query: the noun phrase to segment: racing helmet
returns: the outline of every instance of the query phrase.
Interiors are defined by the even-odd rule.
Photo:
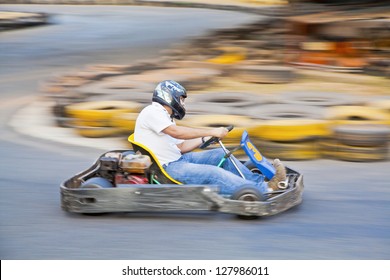
[[[184,105],[181,100],[181,97],[186,98],[187,96],[186,90],[183,86],[176,82],[172,80],[167,80],[160,82],[157,86],[154,91],[152,100],[161,104],[169,106],[173,110],[172,117],[181,120],[185,115],[186,111]]]

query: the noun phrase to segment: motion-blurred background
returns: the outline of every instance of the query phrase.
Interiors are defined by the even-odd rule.
[[[234,27],[211,30],[205,35],[193,37],[162,51],[160,56],[152,60],[123,61],[123,64],[99,64],[84,66],[70,73],[56,73],[41,84],[40,89],[43,97],[51,103],[51,116],[59,127],[73,128],[81,137],[97,138],[123,136],[124,141],[132,131],[137,114],[142,107],[149,103],[152,91],[158,82],[165,79],[173,79],[184,85],[189,92],[187,106],[188,114],[182,124],[193,126],[217,126],[233,124],[237,128],[226,138],[227,144],[238,144],[243,130],[248,130],[253,139],[266,156],[290,160],[305,160],[321,158],[330,158],[351,161],[368,161],[387,160],[390,119],[389,79],[390,75],[390,10],[385,1],[366,1],[362,0],[340,1],[257,1],[188,1],[194,4],[225,9],[237,6],[244,11],[260,14],[262,18]],[[41,24],[49,24],[54,15],[38,13],[2,12],[2,30]],[[140,3],[144,1],[16,1],[20,3],[50,3],[105,4]],[[179,5],[180,1],[145,1],[153,5]]]
[[[389,259],[390,245],[388,161],[390,118],[390,7],[387,1],[188,0],[0,0],[0,154],[0,259],[309,259]],[[59,186],[64,180],[85,169],[104,151],[120,148],[131,148],[126,139],[132,131],[137,113],[150,102],[153,89],[162,79],[175,79],[188,89],[186,125],[201,126],[236,125],[225,141],[229,146],[237,146],[243,130],[247,130],[260,151],[270,159],[278,157],[288,166],[304,174],[305,187],[303,203],[298,207],[278,215],[249,222],[237,220],[231,215],[207,213],[120,213],[94,217],[66,213],[61,210]]]

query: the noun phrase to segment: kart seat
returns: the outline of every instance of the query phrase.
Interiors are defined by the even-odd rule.
[[[151,158],[152,164],[149,169],[150,169],[151,177],[151,182],[149,183],[166,184],[182,184],[182,183],[172,178],[164,169],[156,157],[151,150],[142,144],[134,140],[134,134],[132,134],[128,137],[128,141],[132,144],[134,152],[140,152],[141,154],[149,156]]]

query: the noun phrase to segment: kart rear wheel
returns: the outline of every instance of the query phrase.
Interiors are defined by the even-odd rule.
[[[100,177],[92,177],[84,182],[80,187],[82,189],[92,189],[109,188],[113,188],[113,184],[107,179]]]
[[[80,187],[80,189],[86,190],[91,189],[113,188],[113,187],[112,183],[108,180],[104,178],[98,177],[93,177],[85,181]],[[82,213],[83,215],[88,216],[101,216],[107,213],[105,212],[98,212],[94,213]],[[86,203],[94,203],[96,202],[95,198],[84,198]]]

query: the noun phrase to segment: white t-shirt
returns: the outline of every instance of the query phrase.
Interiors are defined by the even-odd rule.
[[[156,156],[162,165],[178,160],[181,156],[181,152],[177,145],[185,141],[174,138],[162,132],[166,128],[171,125],[176,125],[175,121],[171,119],[170,115],[162,105],[156,102],[152,102],[152,104],[144,108],[140,113],[136,121],[134,135],[134,140],[148,147]]]

